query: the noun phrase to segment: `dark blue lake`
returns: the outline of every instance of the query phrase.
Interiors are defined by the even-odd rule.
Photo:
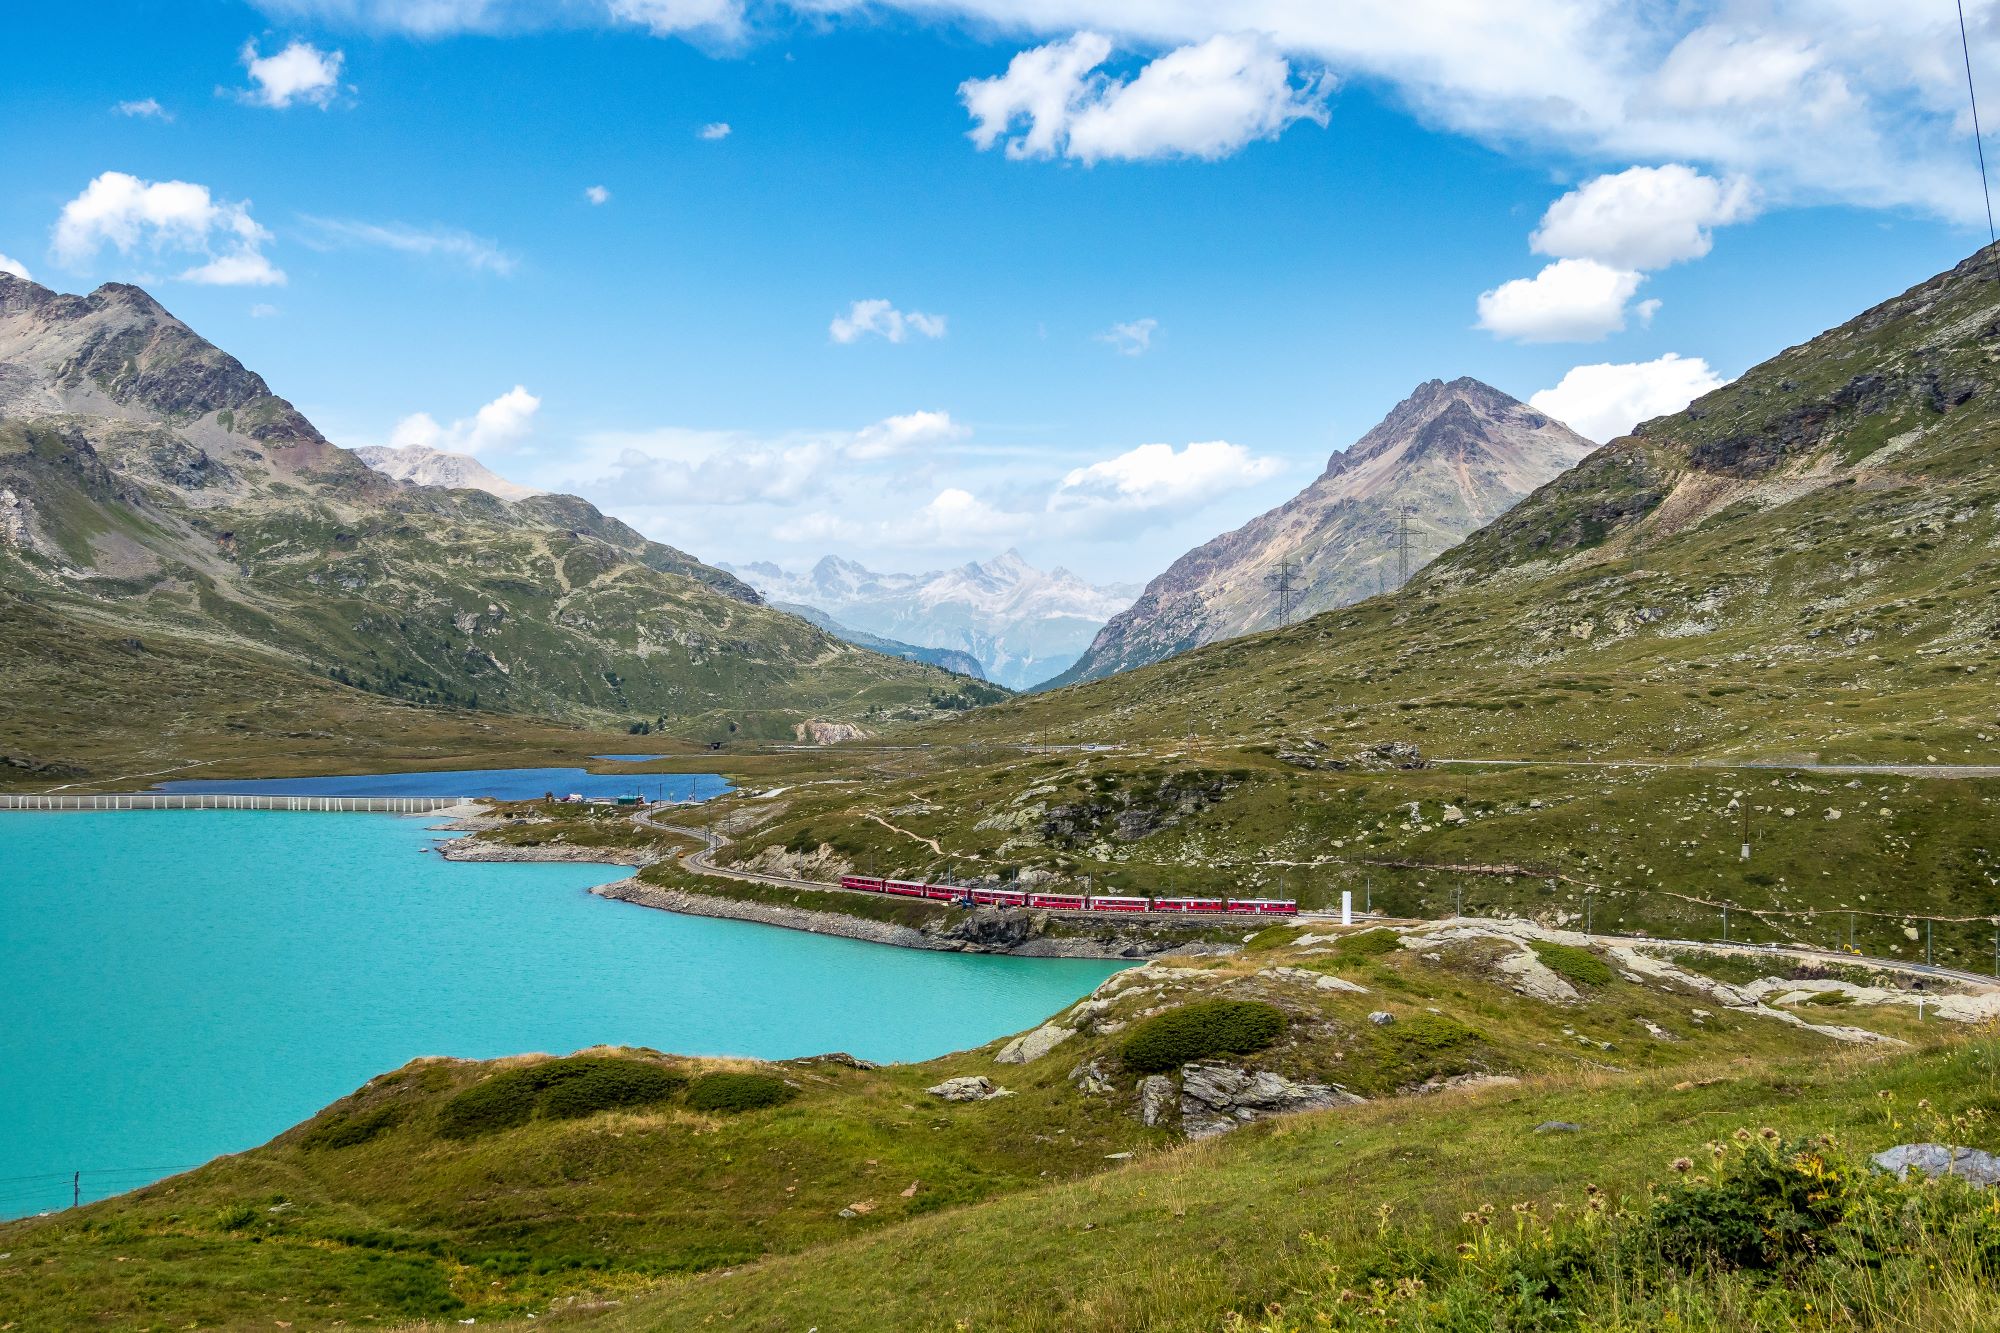
[[[560,796],[571,793],[603,798],[638,795],[657,800],[705,800],[731,790],[728,781],[717,774],[594,774],[580,768],[555,767],[259,779],[176,780],[159,784],[154,789],[166,793],[295,796],[374,796],[479,797],[508,800],[538,799],[548,792]]]

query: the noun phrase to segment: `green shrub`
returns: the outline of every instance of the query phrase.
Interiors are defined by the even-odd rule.
[[[1375,928],[1344,937],[1336,944],[1334,953],[1336,958],[1345,961],[1384,956],[1397,952],[1401,947],[1399,934],[1391,929]]]
[[[329,1118],[312,1127],[300,1140],[300,1148],[310,1151],[346,1148],[366,1143],[400,1122],[403,1117],[401,1108],[387,1107],[368,1112],[353,1113]]]
[[[687,1083],[683,1076],[650,1063],[614,1057],[574,1056],[501,1071],[450,1098],[439,1111],[438,1130],[443,1137],[465,1139],[524,1124],[538,1113],[551,1118],[574,1118],[608,1110],[662,1102]]]
[[[1543,941],[1531,941],[1531,947],[1542,963],[1559,976],[1573,985],[1587,987],[1608,984],[1614,977],[1613,969],[1595,954],[1584,948]]]
[[[1221,1054],[1244,1054],[1267,1048],[1281,1036],[1287,1023],[1283,1013],[1267,1003],[1206,999],[1150,1017],[1136,1025],[1119,1050],[1126,1067],[1145,1073],[1165,1072],[1197,1060]]]
[[[1434,1055],[1449,1052],[1484,1040],[1481,1034],[1456,1020],[1439,1014],[1424,1013],[1403,1019],[1386,1030],[1387,1038],[1411,1054]]]
[[[654,1104],[668,1099],[687,1084],[687,1077],[657,1066],[634,1061],[606,1060],[550,1086],[541,1099],[541,1113],[552,1118],[576,1118],[604,1111]]]
[[[1262,952],[1286,946],[1292,943],[1303,933],[1300,928],[1294,926],[1274,925],[1259,931],[1246,941],[1245,948],[1246,952]]]
[[[691,1109],[704,1112],[733,1113],[765,1108],[782,1104],[796,1095],[795,1089],[781,1079],[770,1075],[747,1072],[714,1072],[695,1079],[689,1087],[686,1102]]]

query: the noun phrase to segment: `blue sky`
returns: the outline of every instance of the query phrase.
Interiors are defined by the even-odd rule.
[[[1277,0],[924,0],[741,7],[736,0],[426,0],[275,0],[262,6],[216,3],[25,6],[9,21],[14,58],[0,87],[0,257],[62,291],[131,279],[260,373],[341,444],[421,441],[468,449],[514,480],[582,493],[655,536],[715,560],[800,563],[832,550],[881,568],[926,569],[1014,546],[1098,581],[1147,578],[1184,550],[1289,496],[1422,379],[1472,374],[1523,398],[1567,386],[1539,403],[1600,438],[1950,265],[1984,239],[1952,15],[1882,15],[1854,0],[1680,5],[1672,19],[1594,0],[1350,0],[1305,18]],[[2000,73],[1991,4],[1972,3],[1976,65]]]

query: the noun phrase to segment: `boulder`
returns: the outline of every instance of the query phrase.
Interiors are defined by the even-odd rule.
[[[1912,1170],[1926,1177],[1955,1176],[1981,1188],[1989,1188],[2000,1182],[2000,1156],[1969,1148],[1931,1143],[1899,1145],[1875,1154],[1869,1159],[1876,1168],[1905,1179]]]
[[[1366,1100],[1334,1085],[1297,1082],[1268,1071],[1251,1071],[1220,1064],[1191,1064],[1183,1069],[1180,1100],[1182,1127],[1190,1138],[1208,1137],[1272,1115],[1358,1104]]]
[[[1393,1024],[1396,1020],[1394,1014],[1384,1011],[1373,1011],[1368,1016],[1369,1023],[1379,1026],[1387,1026]]]
[[[996,1062],[1006,1064],[1025,1064],[1041,1057],[1076,1034],[1074,1029],[1050,1023],[1009,1041],[995,1057]]]
[[[1323,990],[1335,990],[1359,994],[1367,994],[1366,988],[1341,978],[1297,967],[1282,966],[1266,970],[1258,975],[1279,977],[1289,981]]]
[[[1114,1085],[1101,1060],[1091,1060],[1078,1065],[1070,1072],[1069,1079],[1082,1093],[1097,1095],[1110,1095],[1114,1090]]]
[[[1148,1126],[1157,1126],[1174,1106],[1174,1088],[1171,1080],[1162,1075],[1153,1075],[1142,1079],[1138,1086],[1141,1121]]]
[[[1005,1089],[997,1087],[990,1079],[980,1075],[954,1077],[927,1089],[928,1093],[953,1103],[980,1101],[1010,1094]]]

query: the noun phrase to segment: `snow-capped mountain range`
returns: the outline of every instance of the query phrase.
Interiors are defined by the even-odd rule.
[[[802,573],[767,562],[725,567],[773,602],[790,602],[818,608],[848,626],[912,644],[965,651],[980,661],[989,679],[1019,690],[1064,672],[1081,655],[1104,624],[1132,603],[1139,590],[1136,585],[1093,586],[1064,569],[1039,570],[1012,549],[993,559],[920,574],[877,573],[852,560],[829,555]]]

